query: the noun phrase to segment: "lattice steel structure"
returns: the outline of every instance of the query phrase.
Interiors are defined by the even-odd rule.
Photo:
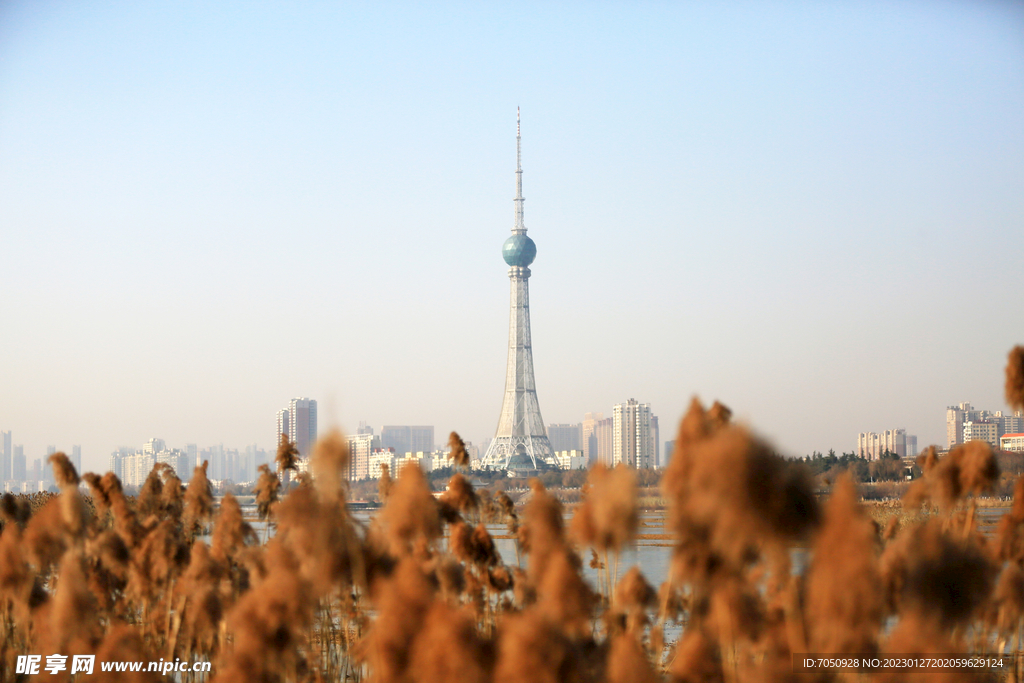
[[[520,122],[517,109],[517,144],[516,195],[514,202],[514,224],[511,235],[503,244],[502,255],[509,268],[508,275],[511,281],[510,322],[507,370],[504,397],[496,433],[482,461],[482,466],[500,469],[539,469],[546,465],[555,466],[552,450],[539,409],[534,372],[530,329],[528,280],[531,274],[529,267],[536,255],[536,244],[526,234],[523,211]]]

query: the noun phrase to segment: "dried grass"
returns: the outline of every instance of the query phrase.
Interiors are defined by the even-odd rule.
[[[62,493],[0,498],[0,679],[7,680],[17,653],[97,654],[98,661],[211,660],[216,681],[298,682],[336,680],[412,683],[558,681],[593,683],[816,681],[856,679],[792,673],[792,656],[801,652],[930,654],[1024,648],[1024,477],[1016,482],[1013,505],[988,538],[978,527],[977,499],[1000,478],[991,448],[971,442],[940,459],[932,448],[919,460],[924,474],[902,502],[863,507],[851,480],[839,480],[824,505],[814,496],[808,472],[780,458],[718,402],[707,410],[695,399],[680,425],[674,457],[661,482],[667,532],[640,535],[671,547],[669,579],[655,590],[637,566],[618,577],[619,554],[639,537],[636,473],[624,468],[594,468],[567,532],[563,505],[536,480],[521,511],[505,492],[477,491],[460,472],[437,500],[416,464],[393,481],[386,469],[378,490],[386,505],[367,526],[356,521],[346,507],[349,454],[341,434],[330,434],[313,448],[313,476],[282,488],[280,478],[294,471],[294,445],[282,440],[276,472],[263,465],[254,493],[269,540],[257,538],[233,495],[214,501],[205,463],[196,469],[187,489],[167,466],[154,467],[137,499],[128,499],[115,475],[83,474],[91,495],[81,495],[78,474],[62,453],[50,458]],[[486,524],[507,523],[518,561],[506,565]],[[1022,351],[1018,346],[1007,371],[1007,397],[1019,401]],[[162,681],[149,672],[95,672],[95,681]],[[793,547],[806,547],[811,559],[802,576],[789,566]],[[931,680],[983,680],[978,672],[936,673]],[[454,432],[450,440],[455,464],[463,466],[464,445]],[[596,585],[586,578],[580,552],[587,550]],[[676,643],[665,643],[670,623],[683,629]],[[187,673],[181,683],[211,680],[207,675]],[[904,680],[886,673],[861,680]]]

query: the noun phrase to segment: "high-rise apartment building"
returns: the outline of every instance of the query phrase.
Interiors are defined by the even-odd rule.
[[[71,462],[75,468],[76,472],[80,475],[82,474],[81,461],[81,445],[73,445],[71,451],[70,458]]]
[[[660,452],[660,430],[657,416],[652,415],[650,419],[651,425],[651,437],[654,451],[653,453],[650,467],[662,467]]]
[[[908,438],[905,429],[894,429],[878,433],[870,432],[858,434],[856,454],[860,457],[870,460],[878,460],[886,452],[895,454],[902,458],[908,457]],[[916,437],[908,437],[912,438],[916,451]]]
[[[604,419],[603,413],[586,413],[583,421],[581,425],[581,449],[588,464],[590,466],[599,462],[598,455],[598,445],[596,431],[598,422]]]
[[[981,411],[974,411],[970,403],[962,403],[955,406],[948,406],[946,414],[947,430],[947,448],[951,448],[956,445],[963,443],[963,422],[981,419]]]
[[[12,479],[19,481],[25,481],[27,477],[27,463],[22,444],[13,447],[12,466]]]
[[[654,449],[652,436],[650,404],[641,404],[631,398],[626,403],[618,404],[613,407],[613,442],[612,465],[624,464],[636,469],[653,467]]]
[[[149,455],[154,455],[162,451],[166,450],[166,444],[163,439],[155,438],[151,438],[143,445],[142,452]]]
[[[482,452],[480,448],[472,442],[466,441],[464,444],[470,463],[470,469],[479,469],[480,460],[482,456]]]
[[[996,421],[990,420],[980,420],[978,421],[968,421],[963,423],[963,442],[966,443],[973,441],[983,441],[988,443],[998,449],[1000,433],[999,425]]]
[[[142,487],[156,463],[156,455],[142,452],[137,452],[123,458],[122,468],[124,475],[121,482],[126,486]]]
[[[223,444],[218,444],[202,451],[201,459],[209,463],[207,471],[207,475],[209,479],[217,481],[227,478],[226,471],[226,465],[225,450]]]
[[[13,468],[12,435],[10,430],[0,432],[0,482],[13,479]]]
[[[982,439],[990,442],[997,446],[999,437],[1005,434],[1024,431],[1024,411],[1016,411],[1012,414],[1004,415],[1002,411],[991,412],[986,410],[977,410],[969,403],[963,403],[947,407],[947,449],[973,439],[966,439],[964,432],[967,423],[984,424],[995,424],[996,437],[994,442],[987,438]],[[989,427],[971,426],[972,438],[976,440],[978,435],[983,433],[987,435],[991,431]]]
[[[171,467],[179,478],[184,482],[189,480],[191,473],[188,465],[189,457],[186,451],[179,449],[168,449],[164,448],[154,453],[153,455],[155,462],[165,464]]]
[[[224,471],[223,478],[235,482],[244,481],[241,478],[241,459],[237,449],[226,449],[224,455]]]
[[[258,448],[255,443],[247,446],[245,450],[244,462],[245,472],[245,481],[252,481],[256,479],[258,467],[268,461],[268,455],[266,451]]]
[[[385,425],[381,427],[380,440],[381,448],[394,450],[399,458],[410,452],[430,452],[434,450],[434,426]]]
[[[47,484],[51,484],[55,483],[55,478],[52,464],[48,459],[58,451],[55,445],[48,445],[46,448],[46,455],[41,461],[41,480]]]
[[[414,452],[419,451],[433,451],[435,446],[434,435],[434,426],[410,426],[410,450]]]
[[[1024,411],[1017,411],[1010,415],[1003,415],[1001,411],[996,411],[993,416],[997,423],[999,430],[1000,436],[1007,434],[1019,433],[1024,432]]]
[[[275,447],[279,444],[282,436],[290,438],[291,436],[289,409],[283,409],[277,412],[276,419],[277,426],[274,443]]]
[[[609,417],[596,421],[595,426],[594,434],[596,445],[596,461],[607,466],[613,466],[614,446],[614,417]]]
[[[380,479],[382,472],[382,465],[387,465],[389,472],[389,476],[396,477],[395,469],[396,454],[394,450],[390,448],[373,450],[369,456],[368,476],[372,479]]]
[[[317,438],[317,401],[306,398],[293,398],[287,409],[282,410],[277,413],[277,433],[275,441],[275,446],[279,441],[282,434],[294,443],[300,457],[306,458],[310,456],[313,445]]]
[[[549,441],[553,450],[556,454],[560,451],[570,451],[575,450],[582,451],[582,424],[550,424],[547,428]]]
[[[108,465],[107,470],[115,475],[124,483],[124,471],[123,466],[124,458],[132,454],[132,450],[126,447],[120,447],[109,456]]]
[[[348,479],[354,481],[370,478],[370,458],[375,450],[381,450],[381,437],[371,434],[357,434],[347,436],[349,455],[349,466]]]

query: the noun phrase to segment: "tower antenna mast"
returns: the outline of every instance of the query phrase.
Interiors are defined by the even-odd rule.
[[[516,234],[525,234],[526,230],[524,220],[524,199],[522,193],[521,143],[521,134],[520,111],[517,105],[517,157],[516,180],[516,196],[514,200],[514,226],[512,232]]]

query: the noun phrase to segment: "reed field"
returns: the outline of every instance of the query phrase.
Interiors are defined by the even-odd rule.
[[[277,457],[278,473],[263,465],[255,494],[257,520],[247,519],[231,493],[216,504],[203,464],[186,487],[166,465],[154,468],[138,496],[127,497],[115,475],[78,474],[63,453],[50,457],[61,493],[3,497],[0,503],[0,681],[29,680],[15,671],[18,655],[93,654],[98,661],[210,661],[211,672],[148,672],[38,673],[32,681],[199,681],[273,683],[353,680],[374,683],[652,682],[721,683],[792,681],[1021,681],[1021,656],[996,669],[945,669],[927,673],[870,670],[794,672],[794,655],[823,652],[835,656],[1017,653],[1024,652],[1024,477],[1017,480],[1011,506],[995,517],[977,502],[1000,478],[996,457],[987,443],[970,442],[939,458],[932,447],[918,460],[923,476],[911,483],[901,500],[865,505],[850,478],[840,478],[823,499],[805,466],[783,459],[717,402],[708,409],[695,400],[681,421],[672,460],[657,491],[639,491],[635,470],[595,466],[571,510],[535,480],[523,506],[503,492],[475,490],[461,472],[452,476],[447,491],[435,498],[417,465],[379,481],[382,508],[368,520],[357,518],[346,506],[348,459],[345,440],[335,432],[317,442],[310,462],[315,476],[279,477],[295,469],[295,448],[283,441]],[[638,543],[664,549],[668,576],[655,586],[623,554]],[[1014,408],[1024,408],[1024,347],[1015,348],[1007,369],[1007,399]],[[452,454],[456,467],[468,464],[461,441],[453,433]],[[514,543],[514,560],[495,543]]]

